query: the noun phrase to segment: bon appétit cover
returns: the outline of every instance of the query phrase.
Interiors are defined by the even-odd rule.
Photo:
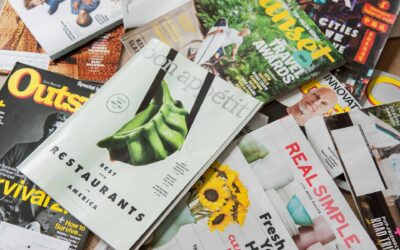
[[[250,96],[191,62],[181,54],[157,40],[153,40],[133,58],[77,113],[63,126],[62,131],[57,131],[26,159],[20,167],[21,171],[52,196],[96,234],[116,249],[138,248],[161,221],[178,202],[206,169],[216,158],[261,106],[261,102]],[[93,126],[93,121],[100,126]]]

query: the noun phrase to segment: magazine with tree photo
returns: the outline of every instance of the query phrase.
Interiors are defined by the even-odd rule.
[[[264,102],[269,102],[282,94],[298,87],[306,82],[338,67],[344,63],[343,57],[325,37],[318,28],[294,0],[252,0],[243,2],[239,0],[193,0],[189,1],[200,24],[198,28],[202,34],[202,38],[189,41],[184,46],[176,49],[184,52],[187,57],[210,72],[230,82],[243,91]],[[140,43],[145,44],[149,38],[149,32],[153,32],[153,37],[168,41],[163,34],[167,33],[174,34],[174,30],[164,28],[162,33],[157,29],[149,28],[155,23],[149,23],[146,35],[139,38]],[[130,47],[129,43],[138,43],[134,39],[138,34],[135,30],[131,34],[127,32],[125,41],[126,47]],[[159,19],[153,22],[160,22],[165,26],[169,26],[168,19],[163,21]],[[130,17],[134,17],[139,13],[131,12]],[[139,49],[144,45],[140,45],[135,48]],[[124,3],[123,8],[128,8]]]

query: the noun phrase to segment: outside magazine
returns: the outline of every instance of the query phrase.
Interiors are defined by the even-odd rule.
[[[19,234],[28,234],[29,230],[37,232],[70,242],[70,250],[83,249],[88,233],[88,229],[70,214],[17,169],[21,162],[60,126],[65,122],[67,118],[84,104],[99,87],[99,85],[83,82],[44,70],[17,63],[0,92],[0,142],[0,220],[23,228],[23,230],[13,229],[9,232],[15,232]]]
[[[96,234],[116,249],[137,249],[183,197],[194,183],[206,170],[261,106],[260,102],[191,62],[182,55],[159,41],[153,40],[131,60],[77,113],[63,127],[62,132],[57,131],[43,143],[22,164],[19,169],[48,193]],[[94,130],[91,121],[95,121],[102,126]],[[131,72],[136,72],[133,79]]]
[[[96,37],[113,28],[121,24],[122,14],[120,0],[73,0],[69,1],[23,0],[8,0],[26,26],[38,42],[49,57],[53,60],[58,58],[83,45]]]
[[[347,180],[364,224],[371,237],[380,249],[399,249],[400,243],[400,176],[399,171],[400,167],[400,102],[394,103],[325,118],[325,122],[328,126]]]
[[[319,27],[325,35],[333,44],[338,51],[344,55],[346,61],[345,65],[334,72],[339,81],[345,84],[349,91],[360,101],[363,99],[366,87],[371,78],[374,69],[393,27],[400,9],[400,1],[396,0],[328,0],[296,0]]]
[[[300,86],[305,82],[336,68],[344,63],[342,56],[324,36],[303,10],[297,4],[295,0],[251,0],[247,1],[235,0],[193,0],[175,10],[173,15],[162,17],[136,30],[127,33],[123,40],[125,45],[131,53],[139,50],[152,38],[158,38],[183,53],[191,60],[205,68],[210,72],[232,83],[243,91],[264,102],[270,102],[281,94]],[[131,12],[131,17],[139,13]],[[188,19],[187,25],[182,18]],[[197,39],[199,31],[202,35]],[[180,38],[184,39],[177,43]],[[201,23],[196,27],[197,22]]]
[[[333,250],[340,249],[376,249],[373,243],[331,178],[328,174],[301,130],[292,117],[286,117],[245,135],[239,142],[240,149],[279,215],[283,223],[297,246],[299,250],[322,249],[329,249]],[[253,242],[250,250],[261,249],[265,241]]]

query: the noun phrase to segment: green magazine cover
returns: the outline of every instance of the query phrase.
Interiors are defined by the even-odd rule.
[[[325,37],[314,23],[298,5],[296,1],[290,0],[192,0],[169,13],[139,28],[126,33],[122,40],[129,53],[134,54],[138,51],[152,38],[158,38],[183,53],[190,59],[215,74],[231,82],[237,87],[249,94],[264,102],[270,102],[278,96],[344,64],[344,59]],[[132,9],[129,16],[124,19],[135,19],[139,13]],[[176,45],[177,38],[185,45]],[[200,33],[200,38],[195,36],[196,32]]]

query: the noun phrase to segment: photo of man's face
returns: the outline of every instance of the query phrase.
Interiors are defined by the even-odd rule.
[[[47,128],[47,132],[46,133],[48,136],[52,134],[55,130],[63,124],[63,122],[61,121],[56,121],[55,123],[51,124],[51,126]]]
[[[337,100],[335,92],[332,89],[328,88],[317,88],[319,89],[312,90],[304,96],[302,100],[300,100],[298,104],[299,108],[303,114],[308,115],[312,114],[321,115],[326,112],[330,109],[336,104]]]

